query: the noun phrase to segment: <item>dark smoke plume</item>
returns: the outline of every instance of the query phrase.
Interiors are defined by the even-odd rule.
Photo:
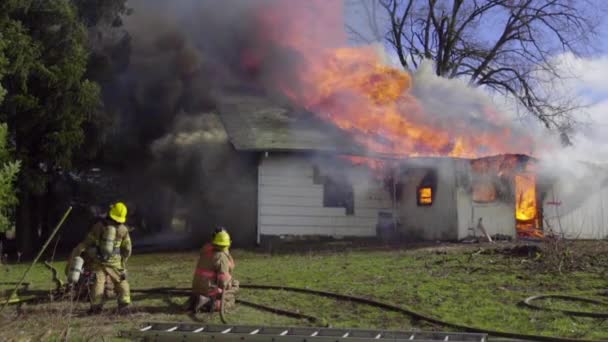
[[[107,109],[117,114],[105,153],[105,159],[123,169],[122,181],[129,183],[130,195],[141,209],[139,212],[148,213],[143,230],[155,225],[154,231],[165,230],[177,222],[183,225],[185,230],[202,240],[218,225],[248,232],[234,236],[235,243],[249,244],[256,239],[251,234],[256,223],[255,204],[244,200],[254,194],[256,156],[235,153],[217,116],[217,101],[224,93],[236,91],[261,91],[264,80],[273,68],[263,64],[249,70],[243,59],[254,40],[256,20],[254,14],[270,1],[135,0],[128,3],[134,13],[124,19],[124,28],[130,37],[130,59],[128,67],[103,85]],[[155,244],[166,239],[152,239],[144,243]]]

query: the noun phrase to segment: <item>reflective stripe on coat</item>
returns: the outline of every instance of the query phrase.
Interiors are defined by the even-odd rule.
[[[234,261],[228,251],[221,251],[216,249],[210,244],[205,244],[201,249],[198,263],[193,275],[192,290],[194,295],[215,296],[221,292],[221,288],[230,283],[232,279],[232,272],[234,268]]]

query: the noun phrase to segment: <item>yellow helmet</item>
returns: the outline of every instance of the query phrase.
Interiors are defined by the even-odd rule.
[[[115,221],[121,223],[125,223],[126,221],[127,213],[127,209],[126,205],[122,202],[117,202],[110,207],[109,216]]]
[[[215,233],[213,237],[212,244],[217,246],[224,247],[229,247],[231,244],[231,240],[230,236],[226,231],[222,229]]]

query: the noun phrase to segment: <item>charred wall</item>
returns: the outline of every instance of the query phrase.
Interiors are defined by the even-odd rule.
[[[419,158],[408,161],[400,166],[398,178],[399,195],[398,202],[400,232],[406,240],[439,240],[446,241],[458,239],[457,210],[455,196],[456,187],[455,166],[456,160],[445,158]],[[431,205],[420,205],[418,199],[420,186],[430,186],[434,192]],[[427,184],[430,178],[435,184]],[[428,177],[434,173],[435,177]]]

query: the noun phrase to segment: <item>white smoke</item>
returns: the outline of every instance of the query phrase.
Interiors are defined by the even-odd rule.
[[[496,106],[486,92],[479,88],[474,88],[468,85],[464,79],[451,79],[437,76],[434,71],[435,67],[433,61],[425,60],[413,74],[413,87],[412,92],[417,99],[422,103],[427,112],[437,116],[441,119],[450,119],[473,120],[490,125],[508,125],[516,131],[521,131],[521,127],[508,115],[498,111],[498,116],[494,118],[488,118],[483,108]],[[471,127],[471,130],[462,134],[475,134],[475,127]]]

